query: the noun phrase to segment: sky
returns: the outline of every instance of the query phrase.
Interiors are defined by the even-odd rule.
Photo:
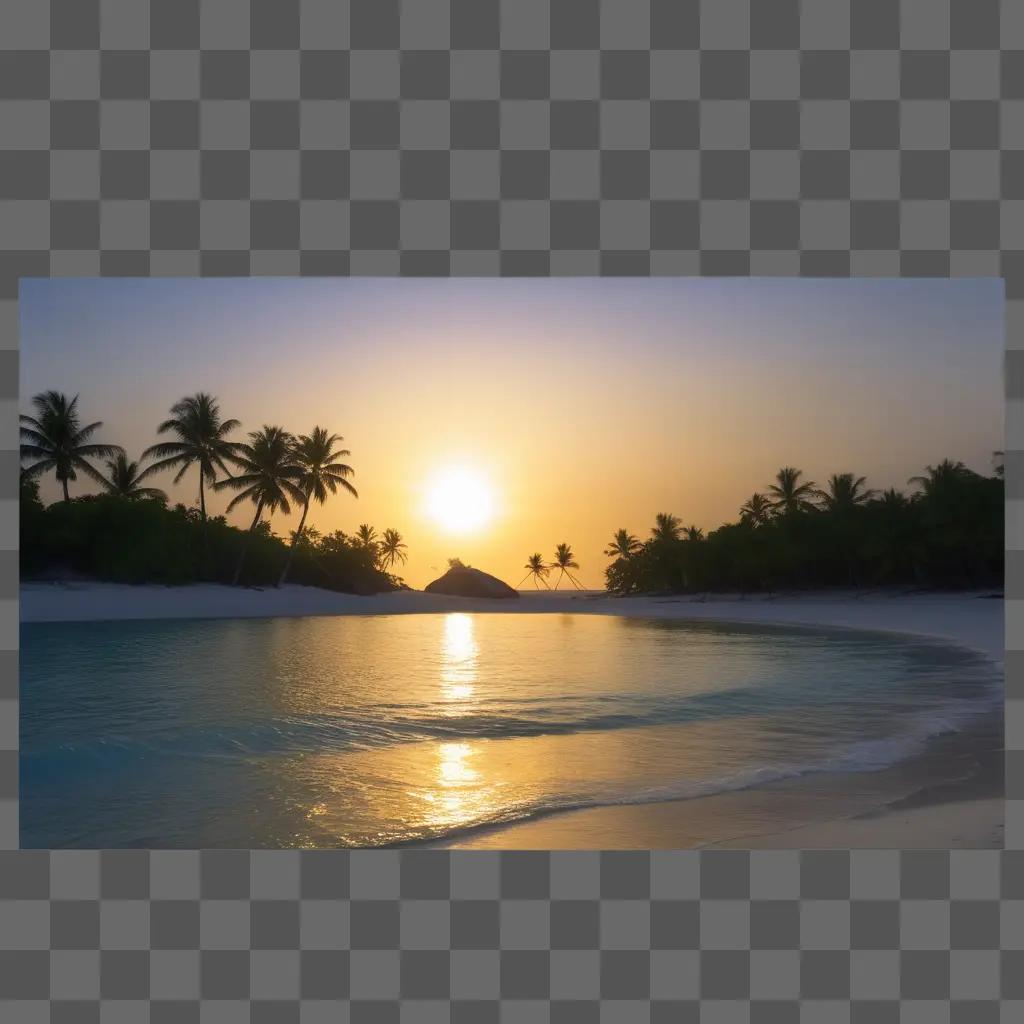
[[[98,438],[123,445],[132,459],[159,439],[154,431],[176,399],[203,390],[217,395],[223,415],[241,420],[237,439],[267,423],[304,435],[318,424],[344,437],[359,498],[340,494],[311,509],[308,522],[322,531],[397,528],[408,544],[407,582],[419,588],[443,572],[453,556],[517,585],[534,550],[551,559],[557,542],[569,542],[581,567],[576,575],[587,587],[603,587],[604,548],[619,526],[645,538],[658,512],[671,512],[706,531],[737,518],[738,507],[755,491],[764,491],[780,466],[793,465],[821,485],[833,471],[866,475],[869,487],[906,487],[907,478],[948,456],[989,474],[993,450],[1003,448],[1003,287],[1000,279],[903,279],[589,278],[111,279],[23,279],[20,291],[22,412],[33,395],[49,388],[78,395],[83,422],[103,421]],[[492,514],[468,526],[443,481],[458,473],[488,497]],[[197,502],[197,470],[175,487],[170,472],[152,481],[176,501]],[[298,514],[272,518],[273,531],[284,536],[297,525]],[[222,513],[232,493],[208,495],[211,514]],[[246,527],[254,511],[246,505],[229,520]],[[52,477],[43,484],[44,501],[59,499]],[[71,493],[96,489],[81,478]]]

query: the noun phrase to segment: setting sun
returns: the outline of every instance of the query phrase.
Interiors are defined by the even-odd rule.
[[[493,495],[488,482],[476,471],[464,467],[445,469],[434,478],[428,488],[426,509],[429,515],[439,526],[452,533],[462,533],[478,529],[493,517]]]

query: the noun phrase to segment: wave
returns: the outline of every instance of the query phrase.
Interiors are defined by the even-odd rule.
[[[920,715],[910,732],[894,737],[851,743],[835,755],[807,764],[766,765],[741,769],[731,774],[710,779],[685,781],[644,789],[628,795],[596,795],[586,798],[549,799],[528,808],[505,808],[482,820],[445,829],[438,829],[371,845],[391,847],[448,841],[558,814],[603,807],[630,806],[701,798],[729,792],[739,792],[782,781],[820,774],[856,774],[882,771],[925,751],[929,742],[939,737],[963,731],[970,721],[992,713],[993,701],[986,700],[967,706],[939,710]]]
[[[339,753],[424,741],[448,742],[549,736],[776,715],[792,712],[796,722],[818,712],[838,721],[844,714],[859,723],[867,695],[863,692],[838,696],[825,690],[786,691],[765,687],[743,687],[693,695],[611,694],[561,698],[549,696],[477,703],[479,710],[463,714],[451,713],[451,704],[383,705],[353,713],[285,715],[269,720],[240,720],[224,725],[191,724],[169,725],[159,717],[147,725],[137,722],[130,731],[110,722],[104,731],[55,738],[43,746],[32,734],[32,716],[23,716],[23,751],[32,750],[32,756],[89,755],[99,757],[138,752],[197,758],[240,758],[307,753]],[[1001,682],[991,686],[991,675],[980,690],[961,679],[957,688],[969,687],[976,694],[969,698],[946,696],[924,713],[952,719],[1002,697]],[[887,706],[892,713],[915,717],[914,696],[905,694],[901,704],[888,697]],[[866,741],[869,746],[889,741]]]
[[[705,779],[680,779],[669,783],[637,789],[630,793],[596,792],[584,795],[548,794],[532,804],[508,804],[477,820],[442,828],[412,828],[389,835],[377,834],[374,838],[360,837],[350,844],[356,846],[395,846],[446,841],[463,836],[565,812],[605,806],[626,806],[697,798],[751,789],[777,782],[823,773],[869,773],[883,770],[924,752],[929,742],[939,736],[963,731],[971,722],[994,711],[1002,702],[1001,687],[992,687],[982,698],[953,700],[907,717],[906,728],[894,736],[848,742],[822,757],[811,757],[805,762],[774,763],[748,766],[727,774]],[[94,767],[120,773],[139,756],[140,750],[157,757],[170,753],[145,743],[101,740],[91,743],[88,749],[66,747],[43,756],[29,755],[30,771],[37,782],[59,781],[64,771],[79,770],[83,753]],[[239,746],[236,739],[220,735],[222,746],[226,751]],[[206,753],[198,756],[235,756]]]

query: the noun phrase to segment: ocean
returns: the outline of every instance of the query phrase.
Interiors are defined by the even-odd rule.
[[[816,774],[877,772],[921,752],[931,738],[963,729],[1002,705],[1002,675],[984,656],[946,644],[902,635],[817,628],[634,619],[598,614],[447,614],[27,624],[21,628],[21,843],[22,847],[283,848],[362,847],[445,841],[477,830],[573,808],[693,798]]]

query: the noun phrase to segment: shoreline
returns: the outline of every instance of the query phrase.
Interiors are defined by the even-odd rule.
[[[436,849],[577,849],[758,848],[809,849],[851,848],[1002,849],[1004,820],[1002,724],[1001,712],[962,732],[934,738],[921,753],[878,771],[861,773],[820,772],[746,788],[685,799],[606,805],[560,811],[423,844]],[[934,773],[948,769],[951,759],[960,766],[961,776],[936,780]],[[722,820],[737,823],[729,834],[722,835]]]
[[[823,773],[705,797],[568,810],[426,845],[462,849],[658,848],[724,846],[747,848],[910,848],[1001,848],[1003,817],[1002,711],[978,727],[928,742],[926,751],[879,772],[846,775]],[[357,615],[473,613],[582,614],[880,632],[924,637],[981,653],[1001,669],[1004,657],[1004,601],[990,592],[824,591],[782,595],[614,597],[599,593],[523,594],[519,600],[466,599],[408,591],[364,597],[293,585],[265,590],[202,584],[174,587],[92,583],[26,583],[20,590],[21,623]],[[935,780],[951,755],[974,767],[962,778]],[[715,835],[710,823],[724,815],[738,825],[733,836]]]
[[[825,590],[773,594],[729,595],[612,596],[600,591],[552,593],[520,592],[520,599],[460,598],[412,590],[362,596],[291,584],[278,588],[247,588],[213,584],[174,586],[96,582],[24,582],[19,586],[20,623],[179,619],[259,618],[308,616],[470,613],[582,613],[665,619],[685,619],[863,630],[931,637],[985,654],[997,663],[1003,663],[1003,595],[985,591]]]

